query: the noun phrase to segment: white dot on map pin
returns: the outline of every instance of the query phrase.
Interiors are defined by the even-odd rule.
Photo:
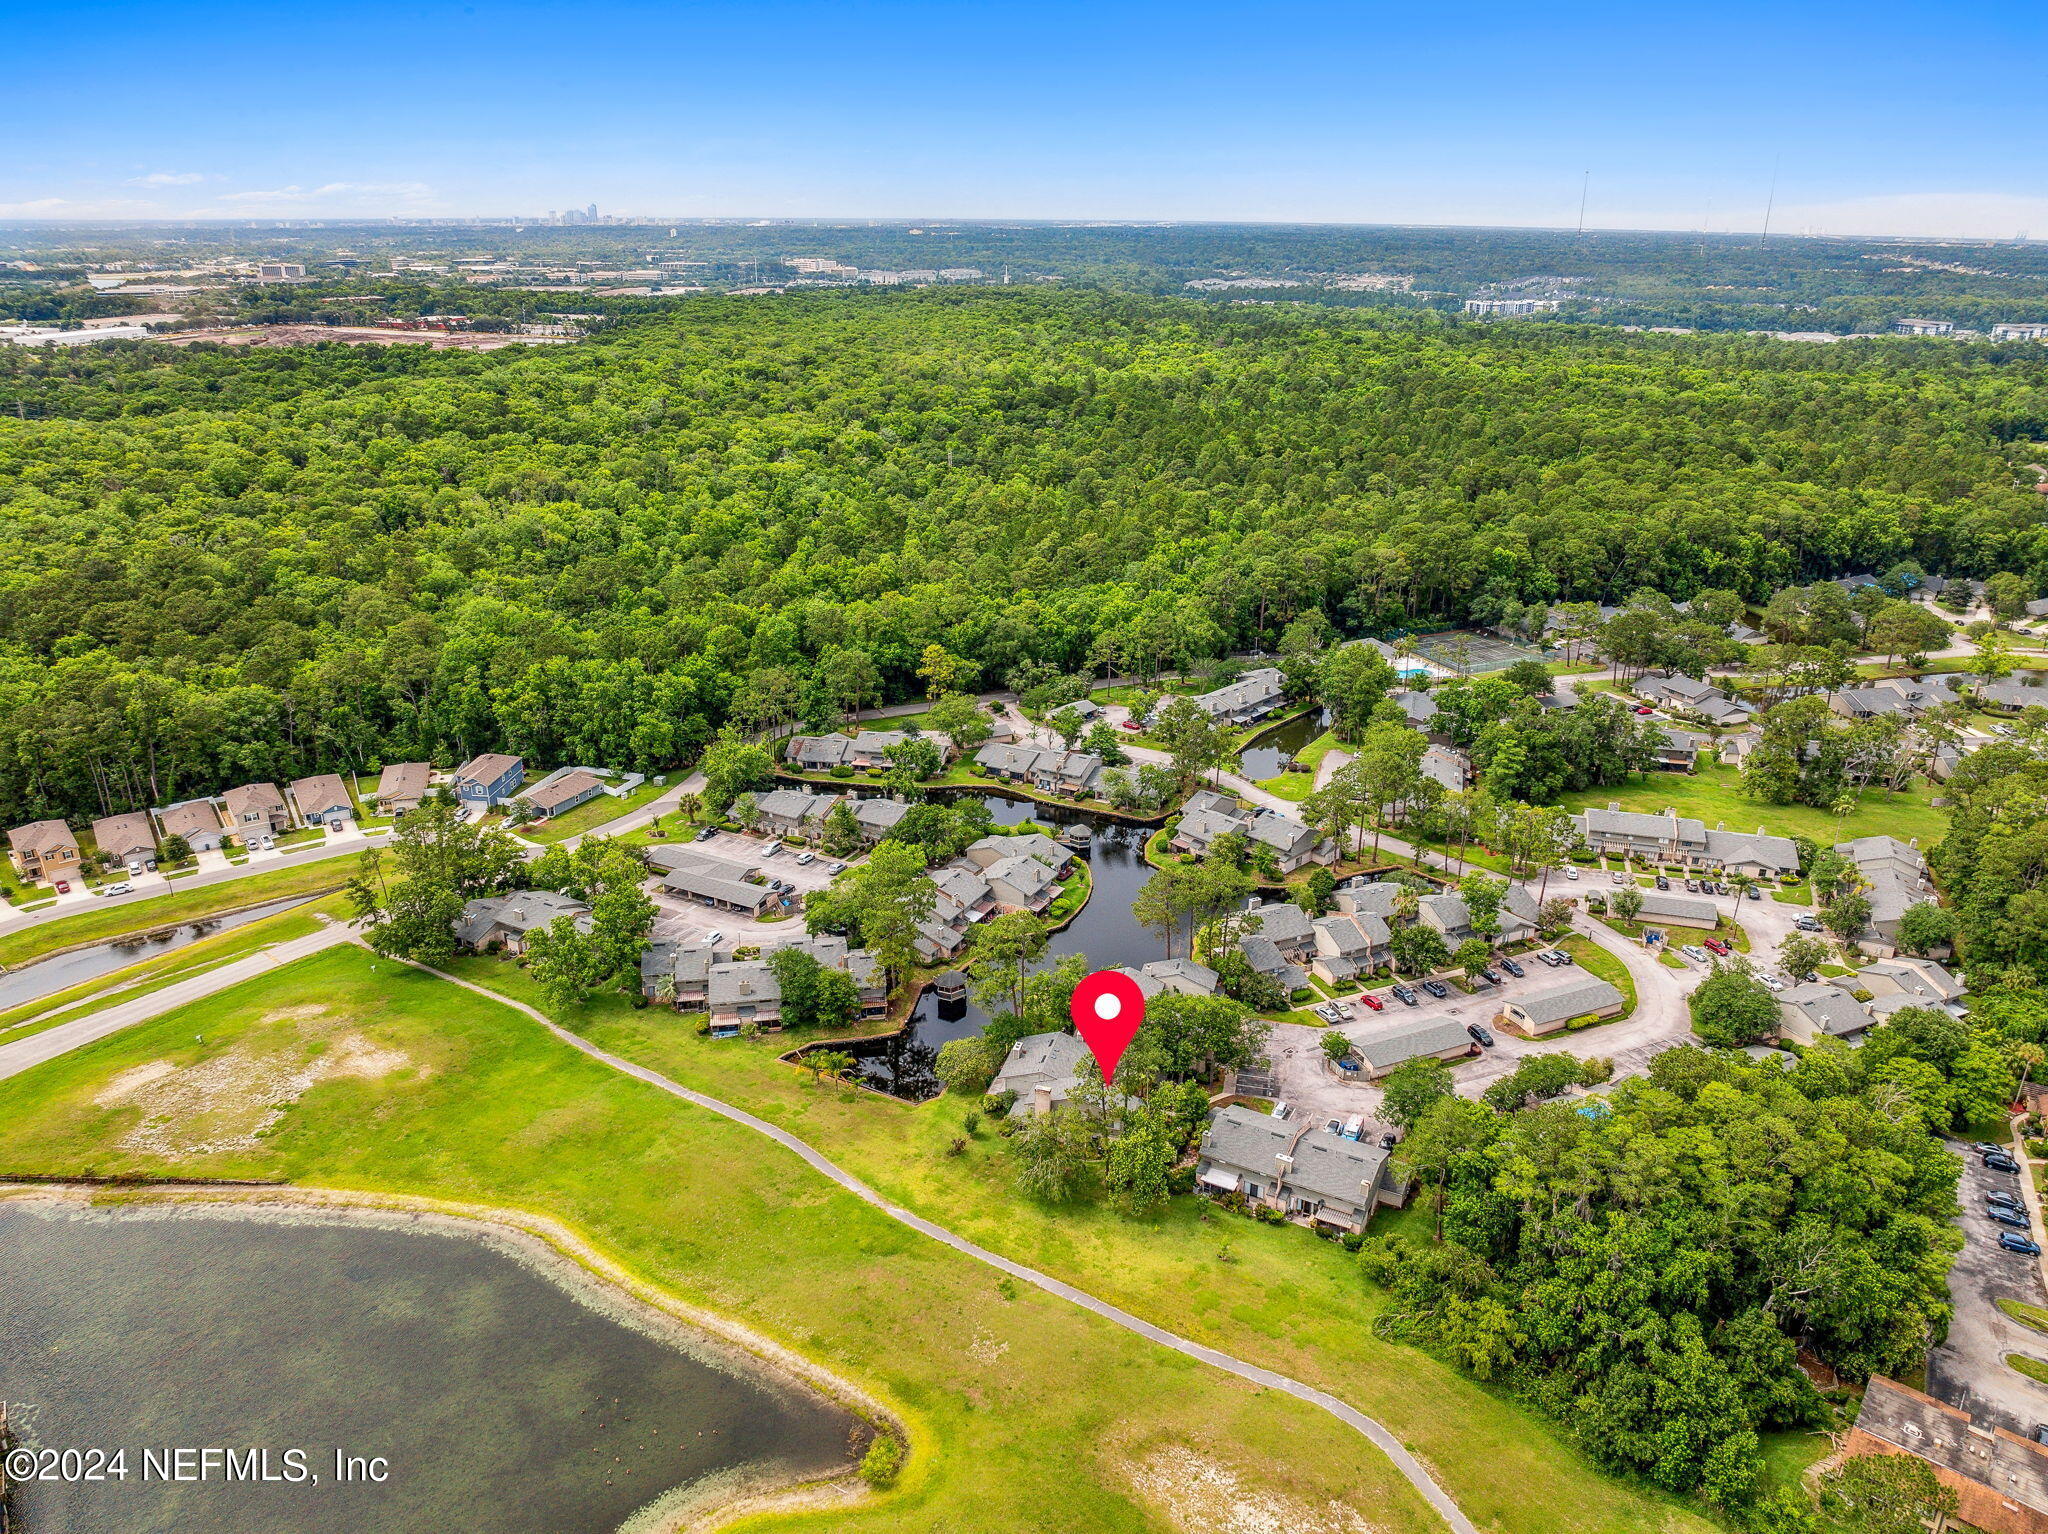
[[[1123,1007],[1120,998],[1112,993],[1106,992],[1097,996],[1094,1003],[1094,1011],[1099,1018],[1109,1020],[1117,1017]]]

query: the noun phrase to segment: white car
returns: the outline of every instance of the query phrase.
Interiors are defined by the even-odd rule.
[[[795,861],[799,866],[807,865],[814,861],[814,854],[808,851],[797,853]]]
[[[828,873],[836,875],[846,872],[847,864],[841,861],[835,861],[828,866]]]
[[[1574,867],[1567,867],[1564,871],[1565,878],[1569,881],[1576,881],[1580,878],[1578,869]]]
[[[131,883],[125,882],[120,882],[102,887],[99,893],[106,896],[117,896],[132,893],[133,887]]]
[[[1679,950],[1686,957],[1700,963],[1706,963],[1710,961],[1710,956],[1705,949],[1697,945],[1686,945]]]
[[[1763,985],[1768,989],[1774,992],[1785,989],[1786,982],[1773,975],[1763,975],[1758,977]]]

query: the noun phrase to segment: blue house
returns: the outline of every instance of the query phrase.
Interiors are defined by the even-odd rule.
[[[456,770],[452,785],[458,798],[465,803],[492,806],[516,793],[523,781],[523,760],[519,757],[496,753],[483,753],[471,759]]]

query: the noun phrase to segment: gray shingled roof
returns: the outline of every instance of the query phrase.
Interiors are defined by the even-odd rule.
[[[1356,1042],[1357,1051],[1373,1072],[1377,1073],[1412,1059],[1436,1055],[1455,1046],[1470,1046],[1472,1041],[1462,1022],[1446,1017],[1429,1017],[1399,1026]]]
[[[1620,1005],[1625,998],[1620,990],[1605,980],[1589,975],[1583,975],[1576,979],[1510,998],[1507,1004],[1536,1024],[1559,1022]]]

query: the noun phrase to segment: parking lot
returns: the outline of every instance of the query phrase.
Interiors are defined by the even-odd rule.
[[[1494,1025],[1504,999],[1561,984],[1583,973],[1578,967],[1550,968],[1526,953],[1515,957],[1526,973],[1517,980],[1495,965],[1503,983],[1468,994],[1447,982],[1450,994],[1442,999],[1432,997],[1413,984],[1418,1004],[1410,1008],[1394,997],[1389,986],[1371,990],[1384,1009],[1374,1012],[1355,996],[1340,1001],[1345,1017],[1333,1027],[1356,1045],[1426,1018],[1449,1017],[1463,1024],[1476,1022],[1491,1031],[1496,1045],[1482,1052],[1488,1061],[1456,1065],[1461,1092],[1469,1073],[1485,1072],[1484,1080],[1508,1072],[1523,1053],[1560,1048],[1559,1035],[1548,1041],[1527,1041],[1502,1031]],[[1269,1047],[1275,1096],[1321,1118],[1362,1115],[1373,1122],[1375,1135],[1382,1127],[1374,1118],[1382,1097],[1377,1087],[1365,1081],[1334,1076],[1326,1063],[1322,1041],[1327,1031],[1297,1024],[1275,1023]],[[1492,1070],[1492,1057],[1499,1055],[1505,1063]]]
[[[1997,1308],[2000,1297],[2048,1308],[2048,1293],[2039,1259],[2002,1250],[1997,1243],[2001,1226],[1987,1218],[1985,1195],[1993,1189],[2022,1194],[2029,1204],[2033,1240],[2042,1240],[2039,1201],[2022,1187],[2023,1177],[1989,1171],[1968,1147],[1950,1143],[1964,1165],[1957,1196],[1963,1209],[1957,1223],[1968,1239],[1949,1274],[1949,1287],[1955,1314],[1946,1341],[1930,1354],[1927,1367],[1927,1392],[1977,1417],[1981,1425],[2000,1425],[2030,1438],[2039,1424],[2048,1423],[2048,1388],[2005,1365],[2005,1356],[2017,1352],[2048,1362],[2048,1336],[2016,1321]]]
[[[717,931],[745,944],[801,931],[801,901],[806,894],[827,887],[835,876],[829,871],[838,860],[817,852],[807,864],[796,861],[804,849],[786,848],[771,857],[766,848],[779,844],[769,838],[719,831],[701,842],[686,839],[657,841],[653,847],[687,847],[723,861],[760,869],[763,879],[778,879],[797,888],[791,903],[779,921],[760,921],[743,913],[704,906],[699,901],[663,891],[657,875],[647,887],[658,908],[657,927],[660,935],[667,938],[680,928]]]

